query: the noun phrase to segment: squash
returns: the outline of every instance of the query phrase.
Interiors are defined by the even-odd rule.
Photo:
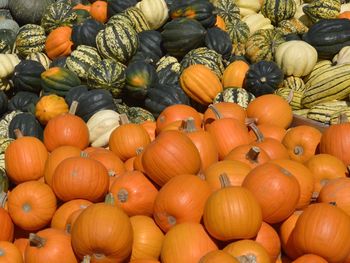
[[[40,121],[41,124],[46,125],[48,121],[58,115],[63,114],[68,112],[68,106],[63,97],[58,96],[55,94],[49,94],[51,95],[42,96],[37,103],[35,107],[35,114],[36,118]]]
[[[6,114],[1,118],[0,123],[0,137],[7,138],[9,137],[9,130],[8,128],[9,124],[13,118],[17,115],[21,113],[21,111],[15,110]]]
[[[104,29],[105,28],[104,24],[101,23],[91,18],[87,19],[81,23],[73,25],[71,38],[74,45],[74,47],[78,47],[80,45],[84,45],[93,47],[97,48],[95,39],[99,31]]]
[[[215,98],[214,97],[213,103],[226,102],[230,102],[235,103],[246,109],[247,108],[249,103],[255,99],[255,97],[252,93],[247,91],[246,89],[235,87],[226,87],[223,91],[218,93]]]
[[[303,6],[303,11],[310,19],[313,23],[315,23],[322,19],[335,19],[339,15],[341,7],[341,1],[337,0],[320,0],[318,1],[314,1],[310,3],[307,5]]]
[[[25,57],[31,53],[36,52],[40,52],[44,51],[45,46],[46,36],[44,28],[39,25],[31,24],[27,24],[23,26],[22,26],[19,31],[16,38],[16,48],[21,56]]]
[[[232,51],[232,43],[229,34],[221,29],[217,27],[215,27],[207,29],[207,33],[205,37],[205,43],[206,47],[217,52],[218,54],[222,55],[223,59],[227,60],[230,58]]]
[[[112,25],[118,25],[121,21],[121,23],[125,23],[131,26],[136,32],[137,33],[139,33],[145,30],[149,30],[150,28],[146,19],[143,13],[140,9],[135,6],[128,8],[122,12],[115,15],[110,18],[107,23],[107,26]]]
[[[6,111],[7,113],[8,107],[8,98],[4,91],[0,90],[0,116],[2,116]]]
[[[335,64],[339,65],[347,63],[350,63],[350,53],[349,55],[350,48],[349,46],[345,46],[333,57],[332,62]]]
[[[48,36],[47,37],[45,44],[45,50],[49,58],[52,59],[62,56],[70,55],[70,54],[72,50],[73,43],[71,40],[72,28],[67,26],[61,26],[63,27],[58,27],[50,32]]]
[[[5,17],[0,15],[0,30],[9,30],[16,34],[18,33],[20,27],[19,26],[17,22],[12,19],[9,19]]]
[[[43,139],[43,129],[39,122],[32,113],[26,112],[24,112],[17,115],[10,121],[8,129],[9,129],[9,137],[15,139],[16,139],[15,129],[19,129],[21,131],[24,136],[30,136],[35,137],[41,140]]]
[[[47,56],[45,53],[41,52],[34,52],[36,53],[31,53],[27,55],[26,60],[32,60],[40,62],[43,65],[46,71],[48,69],[51,62],[51,61]]]
[[[13,31],[5,29],[1,29],[3,30],[0,30],[0,54],[4,54],[11,53],[13,52],[16,35]]]
[[[255,13],[244,16],[242,19],[242,21],[246,22],[249,28],[250,32],[250,34],[252,34],[256,31],[260,29],[273,29],[273,26],[270,19],[264,16],[260,13],[258,14]]]
[[[149,25],[150,29],[156,30],[157,29],[161,27],[167,20],[169,16],[168,11],[168,7],[165,0],[140,0],[135,6],[141,10],[147,21]]]
[[[133,57],[132,60],[141,55],[141,56],[144,60],[149,62],[154,65],[158,62],[163,55],[163,51],[161,47],[162,38],[160,32],[153,30],[145,30],[139,33],[138,32],[139,43],[138,48],[136,53]]]
[[[18,91],[9,101],[8,107],[10,111],[18,110],[24,112],[31,112],[35,109],[35,105],[39,98],[37,94],[31,92],[25,91]]]
[[[219,0],[214,3],[215,9],[215,11],[220,18],[222,18],[225,23],[226,24],[227,24],[240,19],[240,8],[237,6],[236,1],[232,0]]]
[[[259,13],[261,6],[263,2],[262,0],[236,0],[236,4],[239,8],[241,17],[245,17],[245,16],[257,13]]]
[[[127,0],[123,1],[115,0],[108,0],[107,11],[107,15],[108,19],[109,19],[116,14],[122,12],[128,8],[134,6],[138,3],[138,0]]]
[[[0,79],[9,77],[13,73],[15,68],[20,62],[20,60],[16,54],[0,54]]]
[[[99,22],[103,23],[103,24],[107,22],[108,18],[107,17],[107,3],[106,1],[96,0],[98,1],[94,1],[90,6],[90,11],[89,11],[92,18]]]
[[[165,55],[157,62],[156,66],[156,70],[160,84],[177,84],[182,70],[181,65],[178,61],[178,59],[172,56],[166,55]]]
[[[248,39],[250,33],[249,28],[246,22],[236,19],[238,20],[231,21],[233,22],[226,23],[226,31],[229,35],[233,45],[233,49],[232,53],[235,55],[244,55],[245,53],[245,45]]]
[[[273,0],[265,0],[262,2],[261,9],[261,14],[270,19],[273,25],[277,25],[282,21],[293,17],[296,11],[296,3],[292,0],[277,1]]]

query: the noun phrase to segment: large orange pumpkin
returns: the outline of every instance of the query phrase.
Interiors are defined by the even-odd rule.
[[[229,102],[218,102],[220,103],[211,104],[205,111],[203,116],[203,120],[204,128],[207,129],[210,124],[215,120],[218,119],[227,118],[231,118],[235,119],[239,121],[243,124],[245,124],[246,116],[247,118],[246,112],[243,107],[235,103]]]
[[[45,49],[46,53],[50,59],[53,59],[62,56],[67,56],[71,54],[73,42],[71,40],[72,28],[68,26],[62,26],[57,28],[50,32],[50,33],[47,37],[45,44]]]

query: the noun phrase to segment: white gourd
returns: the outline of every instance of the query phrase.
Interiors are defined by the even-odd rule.
[[[136,7],[140,9],[144,15],[151,29],[155,30],[161,27],[167,20],[169,16],[168,14],[169,10],[167,5],[165,1],[163,0],[142,0],[136,4]]]
[[[350,46],[345,46],[340,50],[338,54],[335,55],[332,61],[332,62],[338,64],[336,65],[349,64],[350,62]]]
[[[261,14],[258,14],[254,13],[256,14],[251,14],[244,17],[243,17],[242,21],[244,21],[248,26],[250,30],[250,35],[254,33],[256,31],[260,29],[272,29],[274,28],[272,24],[271,23],[270,19],[269,19],[265,17]]]
[[[237,0],[235,1],[236,5],[240,8],[240,13],[241,17],[243,17],[250,14],[254,14],[259,12],[261,8],[261,1],[259,0]]]
[[[5,78],[12,74],[16,65],[20,63],[20,60],[16,54],[0,54],[0,78]]]

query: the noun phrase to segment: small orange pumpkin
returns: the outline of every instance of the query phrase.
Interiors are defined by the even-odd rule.
[[[226,155],[224,159],[227,160],[233,160],[242,162],[247,164],[252,168],[254,168],[270,160],[270,158],[266,152],[265,150],[260,147],[256,146],[253,146],[249,144],[243,144],[245,145],[240,145],[234,148]]]
[[[68,26],[62,26],[53,30],[47,37],[45,44],[45,49],[46,53],[50,59],[53,59],[62,56],[66,56],[71,54],[73,43],[71,40],[72,28]]]
[[[0,206],[0,218],[1,226],[0,237],[0,241],[11,241],[13,240],[14,232],[14,225],[11,218],[9,214],[5,209]]]
[[[203,256],[198,263],[239,263],[239,261],[234,257],[228,253],[222,250],[214,250],[216,251],[212,251]]]
[[[243,258],[247,257],[250,258],[248,259],[253,258],[252,262],[266,263],[270,263],[270,257],[268,253],[264,247],[259,243],[256,241],[245,239],[247,240],[241,240],[233,242],[227,245],[223,250],[236,258]]]
[[[228,87],[233,87],[242,88],[245,78],[247,72],[249,68],[249,64],[242,60],[236,60],[228,65],[223,72],[222,83],[224,89]]]
[[[46,125],[49,120],[61,114],[69,112],[68,111],[68,104],[66,103],[64,98],[59,96],[55,94],[49,94],[51,95],[42,96],[37,103],[35,107],[35,114],[36,118],[40,121],[41,124]]]
[[[281,252],[281,244],[279,236],[275,229],[270,225],[265,222],[262,222],[262,224],[254,240],[260,244],[265,248],[269,255],[271,260],[271,262],[275,262],[280,254]]]
[[[106,1],[98,0],[91,4],[90,11],[91,17],[100,22],[103,23],[107,22],[108,19],[107,14],[107,3]]]

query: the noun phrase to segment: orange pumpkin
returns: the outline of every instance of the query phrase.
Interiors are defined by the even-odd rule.
[[[62,56],[67,56],[71,54],[73,42],[71,40],[72,28],[68,26],[62,26],[57,28],[50,32],[46,39],[45,45],[45,49],[46,53],[50,59],[53,59]]]
[[[9,263],[20,263],[24,262],[22,255],[18,248],[12,243],[8,241],[0,241],[0,262]]]
[[[59,199],[63,201],[67,201],[75,199],[85,199],[93,202],[102,201],[107,192],[109,187],[109,178],[107,169],[100,162],[88,157],[73,157],[63,160],[57,167],[54,172],[52,179],[52,188]]]
[[[328,263],[325,259],[317,255],[313,254],[306,254],[304,255],[299,257],[293,261],[291,262],[294,263]]]
[[[151,216],[153,212],[153,207],[158,191],[152,183],[146,178],[142,172],[138,171],[132,171],[130,172],[126,172],[116,178],[115,178],[114,182],[110,188],[110,192],[113,196],[114,201],[114,205],[115,205],[121,208],[130,216],[138,215],[142,215]]]
[[[79,209],[71,213],[66,222],[65,228],[65,232],[69,233],[70,234],[74,226],[76,220],[82,212],[83,210],[87,208],[87,205],[86,207],[82,207]]]
[[[19,250],[22,256],[23,260],[24,263],[25,261],[25,250],[27,246],[28,244],[29,246],[29,239],[27,238],[19,238],[15,239],[13,243]]]
[[[184,262],[189,263],[196,263],[206,254],[211,251],[218,250],[217,246],[206,232],[204,228],[201,224],[197,223],[183,223],[175,226],[166,233],[163,243],[161,251],[161,262],[174,263]]]
[[[153,216],[158,226],[165,232],[169,231],[173,227],[178,224],[186,222],[200,223],[203,213],[205,203],[211,192],[211,190],[207,182],[194,175],[188,174],[183,174],[172,178],[161,188],[155,200]]]
[[[268,124],[264,123],[266,124],[262,124],[256,125],[256,126],[262,134],[263,134],[264,138],[272,138],[277,140],[281,143],[286,133],[287,132],[285,128],[278,126],[270,124]],[[250,135],[253,141],[258,139],[257,136],[252,129],[249,132]]]
[[[141,123],[141,125],[145,128],[149,135],[152,142],[155,138],[156,134],[156,123],[157,122],[148,120]]]
[[[63,258],[65,263],[78,263],[71,246],[71,236],[67,233],[62,230],[55,229],[51,228],[47,228],[43,230],[36,233],[37,234],[31,233],[29,236],[29,244],[26,248],[25,253],[25,262],[32,263],[38,262],[38,258],[40,261],[47,262],[57,263],[62,262]]]
[[[243,144],[245,145],[240,145],[234,148],[225,156],[225,160],[233,160],[242,162],[247,164],[252,168],[256,167],[270,160],[270,159],[267,153],[261,148],[257,146],[253,146],[249,144]]]
[[[243,181],[242,186],[250,190],[257,200],[262,210],[263,220],[266,222],[271,224],[281,222],[291,215],[295,209],[299,199],[300,194],[300,190],[298,182],[294,176],[284,168],[272,163],[265,163],[256,167],[250,171]]]
[[[25,230],[35,231],[40,229],[47,225],[50,221],[54,214],[56,210],[56,198],[53,192],[49,186],[44,183],[36,181],[28,181],[18,185],[13,189],[8,197],[8,208],[9,214],[16,225]]]
[[[82,199],[76,199],[69,201],[62,204],[55,212],[52,218],[50,227],[53,228],[57,229],[64,230],[68,219],[71,214],[76,211],[79,210],[83,209],[92,204],[90,201]]]
[[[90,11],[90,13],[91,17],[100,22],[103,23],[107,22],[108,18],[107,17],[107,3],[106,1],[98,0],[91,4]]]
[[[262,222],[261,226],[254,240],[260,244],[265,248],[269,255],[271,260],[271,262],[275,262],[279,256],[281,252],[281,245],[279,236],[275,229],[270,225],[264,222]]]
[[[69,112],[68,111],[68,104],[66,103],[64,98],[59,96],[55,94],[49,94],[51,95],[42,96],[36,104],[35,107],[35,114],[36,118],[40,121],[41,124],[46,125],[49,120],[61,114]]]
[[[350,11],[343,11],[345,12],[341,12],[337,17],[337,18],[342,19],[350,19]]]
[[[147,259],[134,259],[136,260],[132,260],[128,263],[161,263],[157,260]]]
[[[244,83],[246,74],[249,68],[249,64],[242,60],[237,60],[235,61],[230,63],[225,69],[223,73],[222,82],[223,88],[232,87],[242,88]]]
[[[182,174],[197,174],[200,168],[201,162],[199,153],[193,142],[183,133],[179,131],[165,131],[156,137],[156,139],[147,146],[144,150],[142,158],[142,165],[148,177],[158,185],[161,186],[163,185],[174,176]]]
[[[235,119],[239,121],[243,124],[245,124],[246,116],[247,118],[246,112],[243,107],[235,103],[227,102],[220,102],[218,103],[212,104],[208,107],[204,113],[203,118],[203,124],[205,129],[208,129],[208,127],[214,120],[218,119],[227,118],[231,118]]]
[[[85,11],[90,12],[91,8],[91,5],[84,5],[81,3],[77,4],[73,7],[73,10],[87,10]]]
[[[264,247],[262,245],[255,241],[251,240],[240,240],[231,243],[226,246],[223,250],[236,258],[242,259],[247,258],[248,262],[250,261],[253,262],[266,263],[270,263],[270,257],[268,253]]]
[[[135,170],[134,166],[134,162],[136,158],[136,156],[132,157],[128,159],[124,162],[124,164],[126,171],[133,171]],[[115,178],[113,178],[112,180],[113,182]]]
[[[319,146],[320,140],[322,135],[320,131],[312,126],[301,125],[299,126],[293,127],[288,130],[282,142],[285,147],[287,148],[290,158],[297,161],[301,162],[305,162],[314,155],[315,155],[318,144]]]
[[[209,105],[213,100],[219,92],[223,91],[223,88],[219,78],[210,68],[201,64],[195,64],[188,67],[183,70],[180,76],[180,84],[182,88],[189,97],[195,101],[201,104],[205,105]]]
[[[45,163],[48,157],[48,153],[45,146],[38,138],[30,136],[23,136],[19,130],[15,131],[17,138],[14,142],[13,140],[6,149],[5,154],[5,166],[6,172],[11,181],[17,184],[31,180],[36,180],[40,178],[44,175],[44,171]]]
[[[1,226],[0,237],[0,241],[11,241],[13,240],[14,232],[14,225],[10,216],[6,210],[4,208],[0,207],[0,218]]]
[[[216,16],[216,21],[215,26],[223,30],[224,31],[226,31],[226,26],[224,21],[221,16],[217,15]]]
[[[130,221],[132,226],[133,232],[133,244],[132,248],[131,261],[139,259],[148,259],[157,261],[160,255],[162,244],[164,239],[164,235],[163,233],[151,217],[140,215],[130,217]]]
[[[212,251],[203,256],[198,263],[239,263],[239,261],[231,255],[228,253],[222,250],[215,250],[217,251]]]
[[[124,262],[130,255],[132,250],[133,234],[132,226],[129,218],[123,210],[115,206],[103,203],[96,203],[98,204],[93,204],[85,209],[76,220],[71,233],[71,242],[74,252],[81,261],[85,256],[90,255],[92,262],[114,262]]]

